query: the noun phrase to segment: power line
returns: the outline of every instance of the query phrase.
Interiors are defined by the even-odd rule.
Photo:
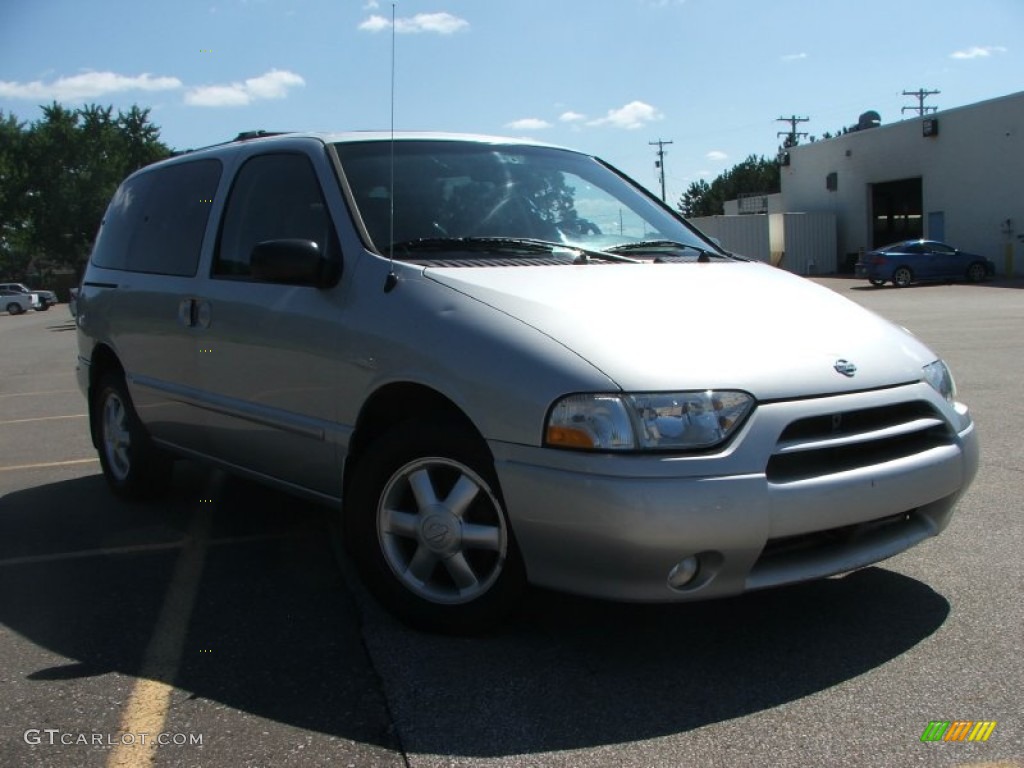
[[[908,96],[915,96],[918,100],[918,106],[904,106],[901,110],[901,115],[907,111],[916,111],[920,117],[927,113],[937,111],[937,107],[933,106],[927,107],[924,105],[924,101],[928,96],[933,95],[940,94],[940,90],[926,90],[922,88],[917,91],[903,91],[901,95]]]
[[[674,141],[664,141],[659,138],[657,141],[649,142],[649,145],[658,147],[657,153],[658,159],[656,162],[656,167],[659,172],[661,191],[661,198],[663,202],[666,202],[665,174],[664,169],[664,155],[668,153],[664,150],[664,145],[670,145]]]
[[[787,137],[784,143],[784,147],[791,147],[797,145],[800,136],[807,137],[807,132],[797,132],[797,124],[805,122],[809,122],[810,117],[798,117],[792,114],[789,118],[781,117],[776,120],[778,122],[785,122],[790,124],[790,131],[777,132],[777,136],[785,136]]]

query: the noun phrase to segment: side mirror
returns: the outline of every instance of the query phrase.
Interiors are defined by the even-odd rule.
[[[321,288],[331,287],[337,280],[337,267],[336,262],[326,257],[317,243],[313,241],[300,239],[280,239],[260,242],[254,246],[250,257],[251,277],[257,281],[310,286]]]

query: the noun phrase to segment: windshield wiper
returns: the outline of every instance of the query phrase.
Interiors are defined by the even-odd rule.
[[[669,240],[645,240],[633,242],[624,243],[606,248],[607,252],[615,253],[625,251],[652,250],[665,248],[678,249],[688,249],[696,251],[700,254],[697,261],[707,261],[713,256],[722,258],[723,254],[697,245]]]
[[[621,255],[613,252],[599,251],[559,242],[528,238],[500,237],[426,237],[393,243],[392,248],[395,252],[402,251],[409,253],[417,251],[484,251],[511,250],[550,254],[560,250],[574,255],[573,263],[582,264],[594,260],[598,260],[631,263],[645,263],[640,260]]]

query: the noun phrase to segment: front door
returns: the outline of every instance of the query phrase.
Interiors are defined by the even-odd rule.
[[[336,403],[337,384],[342,375],[336,326],[339,316],[338,291],[311,286],[256,281],[250,271],[250,257],[254,244],[279,239],[311,240],[338,258],[337,239],[314,164],[308,155],[296,152],[252,156],[239,169],[227,202],[199,314],[205,337],[198,357],[209,409],[209,434],[214,456],[245,469],[324,494],[340,497],[340,473],[337,460]]]

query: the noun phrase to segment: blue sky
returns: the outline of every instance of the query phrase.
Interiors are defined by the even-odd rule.
[[[855,123],[860,113],[874,108],[886,123],[901,119],[901,107],[917,103],[902,90],[940,90],[925,103],[947,109],[1024,90],[1024,0],[410,0],[397,3],[396,127],[532,137],[597,153],[655,191],[658,184],[651,141],[665,139],[668,200],[674,203],[692,180],[713,177],[751,154],[774,155],[785,125],[775,119],[793,114],[812,118],[799,128],[815,135]],[[169,146],[179,149],[216,143],[247,129],[345,130],[388,127],[392,4],[383,0],[5,0],[0,6],[0,110],[31,122],[40,116],[39,104],[146,106]]]

